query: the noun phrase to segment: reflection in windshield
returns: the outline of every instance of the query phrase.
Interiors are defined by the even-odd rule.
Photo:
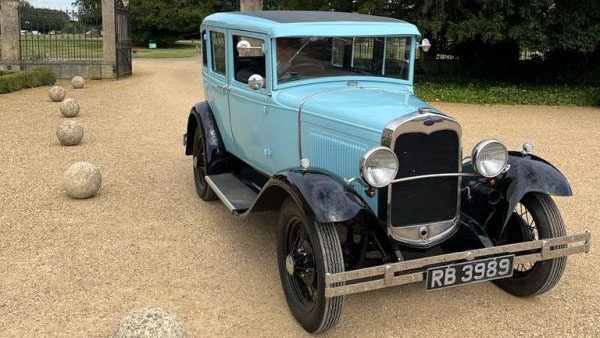
[[[331,76],[342,76],[359,74],[373,76],[382,76],[408,80],[410,68],[411,37],[301,37],[299,38],[277,38],[277,64],[278,82],[283,83],[300,79]]]

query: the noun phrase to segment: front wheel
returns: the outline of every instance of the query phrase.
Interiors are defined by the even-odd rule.
[[[296,320],[308,331],[314,333],[324,332],[336,325],[341,315],[344,297],[340,296],[329,298],[325,298],[325,273],[336,273],[344,271],[344,263],[339,239],[334,223],[317,223],[306,216],[292,199],[288,198],[283,204],[279,220],[278,243],[278,264],[282,286],[289,307]]]
[[[505,230],[504,240],[505,244],[559,237],[566,235],[565,226],[557,206],[549,195],[541,193],[529,193],[519,203],[513,213]],[[507,292],[516,296],[524,297],[538,295],[546,292],[553,288],[559,281],[564,271],[566,263],[566,257],[559,257],[554,259],[539,261],[534,263],[520,264],[514,268],[513,277],[494,281],[495,284]]]

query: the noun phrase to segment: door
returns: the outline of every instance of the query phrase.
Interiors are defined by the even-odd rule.
[[[270,65],[267,55],[269,49],[267,40],[264,35],[238,31],[229,31],[228,46],[232,56],[229,63],[231,71],[229,76],[230,86],[229,100],[230,108],[231,127],[236,146],[237,156],[241,159],[267,174],[272,174],[273,169],[272,150],[269,144],[269,131],[266,126],[266,116],[268,112],[267,103],[269,99],[270,87],[270,80],[266,74],[270,74]],[[248,78],[255,73],[262,76],[265,81],[265,87],[255,90],[248,87]],[[241,40],[249,43],[250,47],[239,52],[236,47]]]
[[[207,29],[209,39],[207,53],[208,51],[208,70],[203,72],[206,100],[209,104],[212,110],[221,135],[225,144],[226,149],[233,154],[237,154],[231,131],[230,124],[229,97],[229,81],[228,77],[229,69],[227,61],[227,56],[226,31],[212,27]]]

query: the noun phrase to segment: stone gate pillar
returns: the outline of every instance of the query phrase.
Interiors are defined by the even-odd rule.
[[[19,70],[20,68],[20,29],[19,14],[18,10],[19,6],[19,0],[0,0],[0,23],[1,35],[0,46],[2,57],[1,55],[0,69]]]
[[[263,0],[240,0],[240,11],[261,11],[263,8]]]
[[[103,49],[104,57],[103,55],[102,76],[104,78],[111,78],[115,77],[116,55],[115,7],[115,0],[102,0],[102,18],[103,40]]]

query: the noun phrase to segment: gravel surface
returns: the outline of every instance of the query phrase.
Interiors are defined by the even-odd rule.
[[[181,141],[191,106],[203,98],[198,59],[168,60],[134,60],[135,76],[119,81],[89,81],[82,90],[70,89],[69,81],[58,81],[81,105],[81,114],[75,119],[86,126],[86,137],[78,147],[61,147],[55,135],[56,125],[63,119],[56,103],[49,102],[48,87],[25,90],[0,96],[0,337],[108,337],[123,314],[149,304],[169,307],[180,316],[191,337],[216,336],[306,336],[290,314],[281,289],[276,266],[276,213],[261,213],[243,221],[233,218],[220,202],[202,203],[194,190],[191,158],[184,156]],[[600,259],[599,255],[600,201],[597,184],[600,179],[600,108],[524,106],[487,106],[434,103],[439,108],[462,122],[465,151],[482,138],[496,137],[506,142],[510,149],[519,149],[523,141],[533,141],[536,153],[558,166],[572,182],[574,197],[557,199],[570,234],[589,228],[596,233],[590,254],[570,258],[562,281],[550,292],[537,298],[521,299],[509,296],[490,282],[435,292],[425,292],[423,283],[385,289],[347,297],[341,324],[324,336],[431,337],[600,336]],[[98,195],[88,200],[73,200],[66,196],[61,188],[63,172],[75,161],[90,161],[102,169],[104,183]]]

